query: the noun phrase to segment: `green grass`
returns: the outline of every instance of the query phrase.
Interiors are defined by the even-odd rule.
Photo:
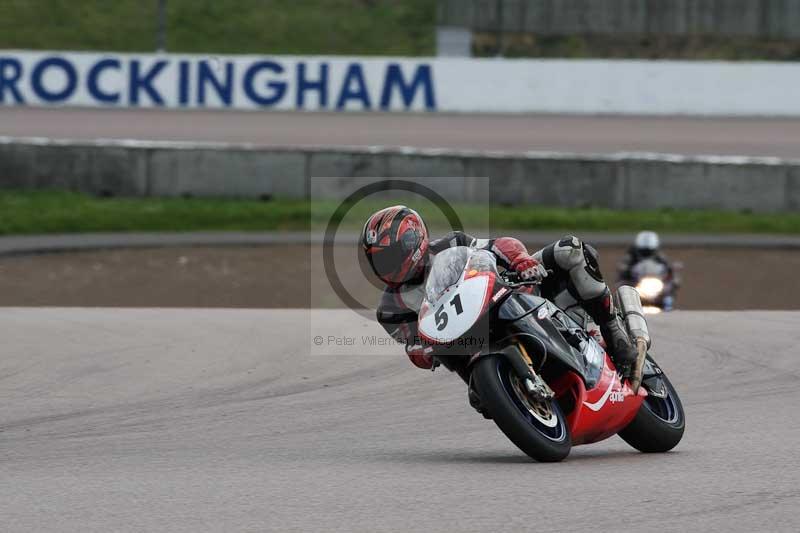
[[[167,0],[167,51],[197,53],[310,54],[435,56],[436,0]],[[0,48],[80,50],[146,52],[156,49],[157,0],[0,0]],[[800,57],[800,40],[766,39],[705,35],[674,36],[668,35],[563,35],[544,36],[525,33],[506,33],[502,39],[503,55],[511,57],[532,57],[753,60],[762,59],[797,61]],[[501,42],[494,32],[477,32],[473,41],[473,54],[492,57],[500,53]]]
[[[301,201],[264,202],[208,199],[157,198],[140,199],[134,198],[111,198],[103,199],[77,193],[44,191],[26,192],[0,191],[0,234],[75,233],[88,232],[173,231],[215,230],[277,230],[308,227],[308,205]]]
[[[195,198],[99,198],[76,193],[52,191],[0,191],[0,235],[96,232],[145,232],[301,230],[324,228],[339,203],[331,201],[306,202],[299,200],[275,200],[269,201]],[[605,209],[573,209],[530,207],[494,207],[490,210],[483,207],[471,205],[455,205],[455,209],[469,228],[484,228],[575,232],[584,231],[610,231],[629,232],[645,228],[668,233],[767,233],[800,234],[800,213],[762,214],[732,212],[668,210],[654,211],[616,211]],[[365,201],[354,206],[343,220],[342,228],[359,229],[368,215],[389,202]],[[445,217],[433,205],[410,204],[422,213],[434,232],[446,228]]]
[[[435,0],[167,0],[167,49],[172,52],[205,53],[409,55],[432,55],[434,51]],[[156,48],[157,0],[0,0],[0,48],[130,51],[152,51]]]
[[[322,54],[431,56],[435,54],[436,0],[167,0],[167,51],[190,53]],[[125,52],[147,52],[155,50],[158,23],[157,0],[0,0],[0,47],[42,50],[95,50]],[[671,58],[739,60],[762,59],[797,61],[800,57],[800,41],[705,35],[676,36],[664,35],[542,35],[509,33],[502,37],[503,54],[512,57],[616,58],[664,59]],[[499,53],[501,44],[495,32],[479,32],[474,35],[473,50],[474,55],[493,57]]]

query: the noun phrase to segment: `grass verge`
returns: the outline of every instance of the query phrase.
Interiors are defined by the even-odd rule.
[[[428,56],[435,55],[436,0],[166,0],[166,43],[168,51],[185,53],[320,54]],[[0,48],[148,52],[155,50],[158,19],[157,0],[0,0]],[[553,35],[507,32],[500,37],[497,32],[478,32],[473,37],[473,53],[478,56],[599,58],[755,60],[759,59],[796,61],[800,56],[800,41],[789,39],[761,39],[736,36],[647,34]]]
[[[200,53],[405,55],[434,55],[435,1],[424,0],[167,0],[166,45],[169,52]],[[0,48],[121,51],[136,52],[156,50],[157,0],[1,0],[0,5]]]
[[[266,201],[204,198],[99,198],[79,193],[55,191],[0,191],[0,235],[97,232],[261,231],[323,229],[338,206],[338,202],[328,201],[276,200]],[[763,233],[800,234],[800,213],[752,213],[694,210],[618,211],[606,209],[575,209],[532,207],[484,207],[472,205],[455,205],[455,210],[468,227],[576,232],[585,231],[629,232],[647,229],[669,233]],[[364,201],[355,205],[342,221],[343,229],[358,229],[371,212],[387,205],[388,201]],[[439,210],[430,205],[411,205],[420,211],[434,230],[446,227],[446,220]]]

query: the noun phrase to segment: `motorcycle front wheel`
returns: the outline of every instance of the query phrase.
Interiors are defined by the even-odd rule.
[[[571,440],[565,416],[555,399],[545,400],[534,398],[527,392],[522,381],[505,358],[500,355],[488,355],[479,360],[472,372],[472,379],[479,396],[481,405],[488,413],[503,433],[521,450],[534,459],[541,462],[555,462],[563,460],[571,451]]]

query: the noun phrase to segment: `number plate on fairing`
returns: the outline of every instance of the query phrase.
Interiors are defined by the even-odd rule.
[[[480,275],[465,280],[447,290],[434,302],[427,302],[427,306],[419,320],[419,333],[435,343],[449,343],[459,338],[471,328],[478,320],[483,312],[488,290],[490,277],[484,275]]]

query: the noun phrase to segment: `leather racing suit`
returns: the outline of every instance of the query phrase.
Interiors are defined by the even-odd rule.
[[[609,347],[609,352],[615,359],[628,362],[637,356],[616,317],[611,293],[600,272],[597,253],[594,248],[573,236],[568,236],[535,252],[532,257],[552,273],[543,280],[541,288],[543,296],[551,298],[565,289],[599,326]],[[413,364],[421,368],[432,369],[433,361],[419,341],[417,326],[418,313],[424,297],[424,272],[419,277],[399,286],[390,286],[385,289],[377,310],[377,319],[387,332],[399,342],[405,344],[406,352]],[[427,262],[428,266],[432,256],[448,248],[459,246],[466,246],[488,251],[496,256],[498,265],[512,270],[522,259],[530,259],[527,249],[517,238],[503,237],[492,239],[478,239],[465,233],[456,231],[430,243]]]

